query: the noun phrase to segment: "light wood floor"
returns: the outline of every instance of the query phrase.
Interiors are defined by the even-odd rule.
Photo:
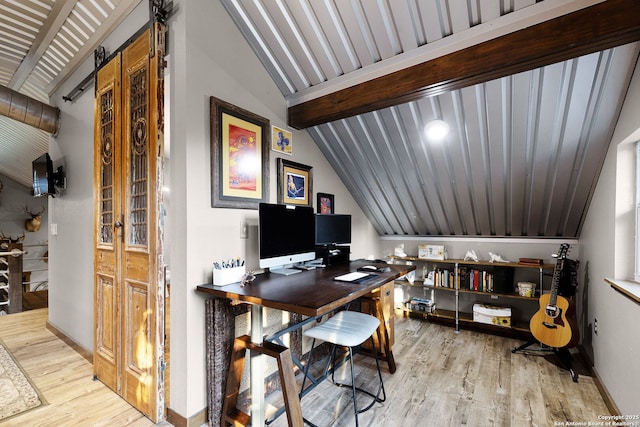
[[[527,354],[512,354],[511,350],[522,342],[516,340],[463,330],[457,335],[453,328],[405,318],[397,318],[394,351],[398,369],[392,376],[383,364],[387,401],[360,415],[360,426],[514,426],[553,426],[568,422],[598,422],[598,415],[607,415],[608,411],[593,380],[576,361],[576,369],[580,375],[578,384],[573,382],[568,372],[558,365],[554,356],[538,356]],[[92,365],[46,329],[47,308],[0,317],[0,337],[48,401],[48,405],[1,423],[3,427],[9,426],[153,426],[150,421],[101,383],[92,379]],[[350,393],[325,381],[302,400],[303,415],[317,425],[342,427],[355,425]],[[373,375],[375,367],[372,359],[356,355],[358,383]],[[273,422],[272,427],[286,426],[286,419],[284,415]]]
[[[454,328],[406,318],[397,318],[394,351],[397,367],[396,373],[391,375],[383,363],[383,376],[388,399],[359,416],[361,426],[424,426],[453,427],[466,426],[538,426],[542,427],[564,425],[568,422],[599,422],[598,415],[609,415],[608,410],[592,378],[576,358],[573,366],[579,374],[578,383],[573,382],[569,372],[561,367],[555,356],[547,353],[540,355],[516,353],[510,351],[524,342],[467,330],[456,334]],[[302,410],[305,418],[317,425],[343,427],[355,425],[350,389],[340,389],[327,380],[302,399]],[[371,358],[360,355],[355,357],[357,369],[356,384],[367,384],[366,378],[375,378],[375,364]],[[273,427],[286,426],[286,418],[284,414],[273,423]],[[362,402],[365,406],[369,401],[363,396]]]
[[[154,426],[152,422],[101,383],[92,379],[93,372],[91,364],[65,343],[45,328],[49,309],[39,309],[4,316],[0,316],[0,337],[36,386],[44,396],[48,404],[0,423],[3,427],[16,426],[25,427],[50,426]]]

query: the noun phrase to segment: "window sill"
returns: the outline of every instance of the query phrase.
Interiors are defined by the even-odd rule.
[[[637,303],[640,304],[640,285],[639,283],[628,280],[613,279],[605,278],[605,281],[610,284],[611,287]]]

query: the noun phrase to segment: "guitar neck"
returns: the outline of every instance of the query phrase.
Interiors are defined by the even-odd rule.
[[[566,258],[566,254],[569,248],[569,244],[562,244],[559,252],[554,270],[553,276],[550,296],[549,301],[549,306],[555,306],[557,302],[557,296],[559,285],[560,277],[562,273],[564,266],[564,262]]]
[[[550,295],[549,304],[555,306],[557,302],[557,296],[559,285],[560,278],[564,265],[564,258],[559,258],[556,263],[554,270]]]

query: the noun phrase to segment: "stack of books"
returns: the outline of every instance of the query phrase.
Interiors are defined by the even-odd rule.
[[[525,265],[536,266],[540,266],[544,263],[542,259],[530,258],[519,258],[518,264]]]

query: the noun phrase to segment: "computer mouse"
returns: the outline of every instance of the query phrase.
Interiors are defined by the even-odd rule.
[[[377,271],[377,267],[372,265],[365,265],[359,268],[360,270],[371,271]]]

